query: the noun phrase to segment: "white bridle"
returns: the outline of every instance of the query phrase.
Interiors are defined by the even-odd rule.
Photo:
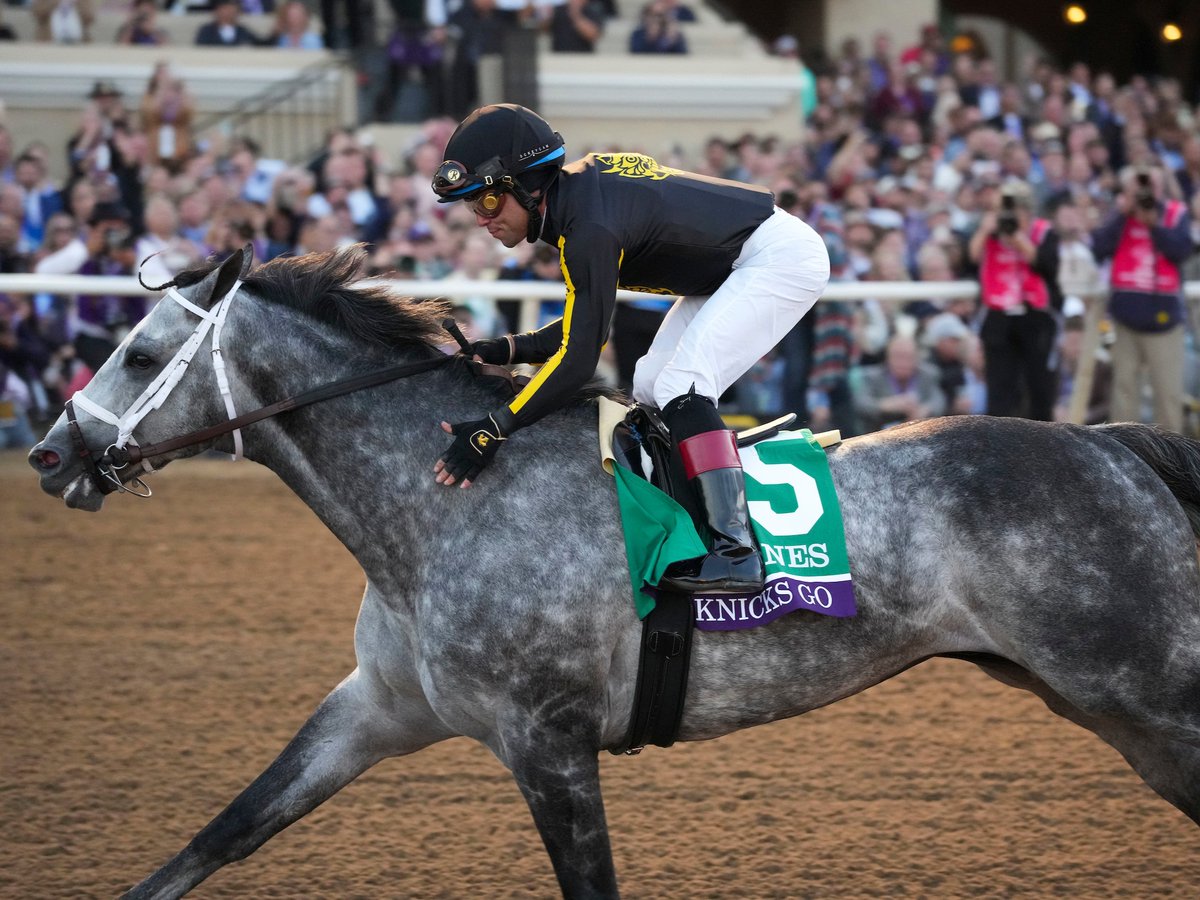
[[[190,363],[211,329],[211,357],[218,386],[230,420],[237,416],[220,346],[221,332],[233,300],[242,284],[240,278],[211,310],[206,310],[183,297],[175,287],[169,288],[163,297],[172,299],[201,320],[188,338],[150,384],[122,415],[117,415],[89,399],[81,389],[71,398],[74,405],[100,420],[117,428],[117,439],[108,447],[120,449],[130,442],[137,446],[133,432],[146,415],[161,407],[186,373]],[[240,429],[234,429],[233,434],[235,460],[242,457],[243,448]],[[142,460],[144,472],[154,471],[148,460]],[[119,489],[135,494],[123,485],[118,483]]]

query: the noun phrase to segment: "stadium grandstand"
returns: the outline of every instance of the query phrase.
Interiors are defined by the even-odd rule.
[[[0,11],[0,307],[8,444],[19,446],[51,420],[155,297],[128,285],[164,283],[179,269],[253,243],[259,260],[365,242],[374,274],[428,290],[433,281],[449,286],[461,321],[479,338],[539,325],[559,314],[558,262],[547,246],[524,244],[508,251],[486,236],[463,205],[438,206],[428,186],[456,121],[478,105],[509,100],[535,108],[566,137],[568,154],[617,149],[651,154],[664,165],[766,186],[783,209],[808,221],[826,240],[834,278],[824,301],[724,398],[722,412],[751,421],[793,410],[815,428],[837,426],[847,435],[929,415],[990,411],[988,367],[998,365],[974,235],[1009,198],[1020,196],[1041,239],[1053,235],[1053,270],[1038,270],[1053,301],[1053,336],[1044,358],[1054,418],[1101,421],[1110,416],[1124,327],[1108,310],[1110,271],[1101,236],[1128,207],[1131,178],[1153,175],[1154,200],[1194,244],[1200,236],[1200,119],[1197,115],[1200,15],[1194,5],[1149,0],[1132,11],[1113,2],[983,4],[969,0],[828,0],[778,5],[667,0],[392,0],[388,2],[34,0]],[[1181,417],[1163,423],[1195,432],[1200,379],[1193,313],[1200,267],[1194,252],[1180,260],[1178,398]],[[641,300],[619,317],[600,374],[628,386],[626,358],[665,312],[665,300]],[[1158,417],[1155,389],[1138,387],[1136,415]],[[59,278],[110,276],[92,292]],[[1017,413],[1033,413],[1027,384],[1017,389]],[[873,396],[876,384],[895,385],[894,396]],[[912,354],[911,372],[895,367]]]

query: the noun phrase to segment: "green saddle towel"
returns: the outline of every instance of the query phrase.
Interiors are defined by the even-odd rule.
[[[766,585],[760,594],[731,596],[699,595],[694,598],[696,626],[703,630],[734,630],[768,623],[788,612],[802,609],[838,617],[855,616],[856,610],[841,514],[826,454],[810,430],[784,432],[739,450],[745,472],[747,502],[766,568]],[[696,558],[707,552],[690,516],[677,502],[644,479],[617,465],[614,470],[635,608],[641,619],[654,608],[656,585],[670,563]]]

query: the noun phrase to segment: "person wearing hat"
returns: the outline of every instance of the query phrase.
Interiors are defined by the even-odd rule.
[[[90,99],[98,103],[108,100],[122,97],[122,92],[113,80],[109,79],[99,79],[94,82],[91,90],[87,96]]]
[[[88,146],[110,141],[118,123],[126,122],[128,115],[124,105],[122,92],[115,82],[110,79],[98,79],[86,97],[90,102],[83,115],[83,127],[72,140],[76,141],[86,134]]]
[[[998,416],[1025,416],[1042,421],[1052,421],[1056,382],[1049,362],[1056,340],[1057,327],[1054,315],[1061,307],[1061,294],[1056,285],[1056,249],[1054,259],[1040,247],[1051,225],[1045,220],[1032,218],[1032,193],[1024,183],[1014,182],[1003,187],[998,201],[984,215],[968,246],[969,258],[979,266],[980,296],[986,311],[980,331],[984,351],[987,392],[987,414]]]
[[[560,408],[594,373],[611,325],[618,287],[678,297],[633,375],[634,398],[661,409],[712,539],[708,555],[670,568],[659,586],[680,591],[754,592],[762,587],[763,568],[750,525],[736,441],[716,410],[719,396],[790,331],[821,295],[829,277],[829,258],[822,240],[807,224],[777,208],[766,189],[664,167],[651,157],[632,153],[593,153],[564,166],[564,140],[542,117],[521,106],[502,104],[479,108],[462,122],[450,139],[432,186],[440,202],[465,201],[476,215],[476,223],[507,247],[540,240],[556,246],[566,285],[564,317],[534,332],[478,342],[472,348],[484,362],[544,364],[515,400],[473,421],[442,425],[455,439],[433,468],[438,484],[470,486],[513,432]]]
[[[212,19],[198,28],[193,42],[199,46],[253,46],[262,43],[258,36],[240,24],[238,20],[241,13],[241,0],[214,0]]]

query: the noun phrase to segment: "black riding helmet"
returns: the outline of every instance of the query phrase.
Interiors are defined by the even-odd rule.
[[[545,120],[531,110],[515,104],[497,104],[483,107],[470,114],[457,128],[447,144],[444,161],[433,178],[432,187],[441,203],[475,199],[485,192],[498,196],[505,192],[511,193],[529,215],[528,242],[535,242],[541,234],[542,218],[533,191],[546,191],[558,176],[565,154],[563,139]]]

